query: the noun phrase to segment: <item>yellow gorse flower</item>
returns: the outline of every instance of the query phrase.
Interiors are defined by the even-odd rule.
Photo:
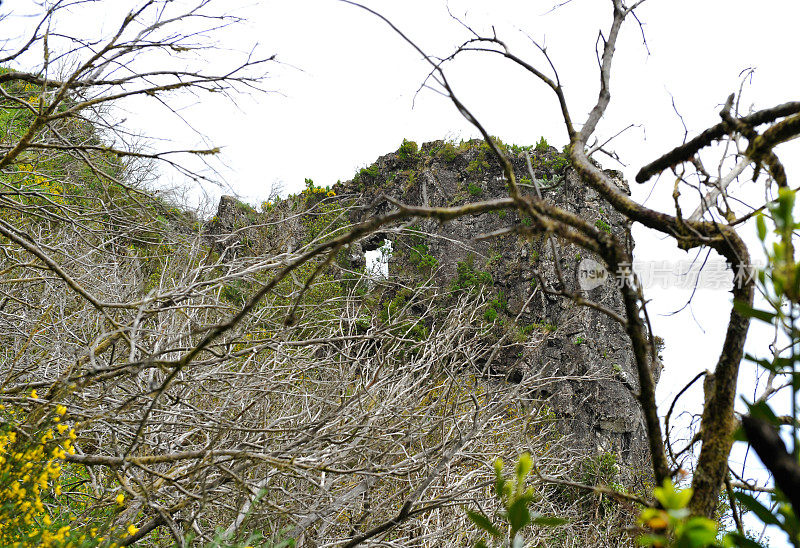
[[[71,525],[62,525],[57,522],[66,519],[74,522],[75,516],[60,510],[52,511],[54,498],[56,509],[60,503],[55,497],[62,496],[61,478],[63,461],[67,455],[75,452],[73,441],[78,437],[73,428],[55,421],[66,413],[66,406],[58,405],[48,424],[47,417],[32,431],[26,431],[25,435],[19,435],[24,423],[24,411],[0,408],[0,546],[34,546],[46,548],[64,548],[85,545],[86,535]],[[36,390],[30,392],[30,398],[39,399]],[[103,542],[92,535],[98,543]],[[125,531],[117,531],[120,536]],[[109,544],[100,544],[108,548]]]

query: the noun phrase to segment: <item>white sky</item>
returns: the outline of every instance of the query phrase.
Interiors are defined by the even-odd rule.
[[[266,52],[275,52],[285,64],[272,72],[271,88],[282,93],[241,102],[241,111],[210,117],[206,132],[223,145],[232,173],[228,183],[246,199],[258,204],[274,181],[282,181],[288,190],[297,191],[306,176],[323,185],[350,178],[358,168],[397,148],[404,137],[421,142],[450,136],[469,137],[478,136],[447,100],[428,90],[414,96],[429,69],[416,52],[374,16],[334,0],[275,0],[261,2],[249,12],[248,32],[237,35],[243,44],[255,38]],[[631,182],[638,168],[683,141],[683,127],[672,106],[672,97],[692,136],[719,121],[718,111],[728,95],[738,89],[743,69],[756,67],[752,82],[746,87],[742,107],[763,108],[798,98],[800,73],[796,68],[800,39],[796,30],[800,7],[796,1],[781,0],[758,4],[735,0],[719,1],[651,0],[638,10],[651,54],[643,47],[640,27],[632,20],[621,34],[612,83],[612,104],[599,135],[605,139],[630,124],[640,125],[619,138],[613,147],[629,167],[623,169]],[[492,25],[517,53],[541,66],[542,61],[525,34],[545,43],[564,83],[574,119],[580,120],[595,101],[598,85],[595,43],[600,28],[606,32],[610,22],[609,1],[576,0],[549,15],[550,1],[450,1],[450,9],[480,32],[488,32]],[[536,80],[501,59],[472,54],[452,66],[448,74],[457,93],[491,133],[510,143],[533,144],[542,135],[559,148],[567,142],[555,100]],[[655,330],[667,340],[665,373],[658,391],[664,413],[673,394],[698,371],[714,367],[726,326],[730,299],[726,289],[697,291],[691,306],[676,316],[662,316],[682,306],[692,291],[651,287],[649,309]],[[410,0],[401,2],[373,1],[366,3],[384,14],[429,53],[444,56],[468,34],[448,16],[444,1]],[[636,229],[637,260],[691,260],[693,255],[678,251],[672,242]],[[664,176],[656,186],[631,184],[636,198],[672,213],[672,179]],[[796,145],[782,156],[790,175],[798,166]],[[622,168],[608,158],[598,157],[605,167]]]
[[[478,136],[446,99],[425,90],[413,98],[429,69],[417,53],[374,16],[334,0],[238,0],[219,4],[249,22],[220,36],[222,46],[244,52],[258,41],[260,54],[276,53],[283,64],[271,66],[268,87],[276,93],[239,98],[238,108],[205,98],[181,112],[212,144],[222,146],[226,184],[247,201],[257,204],[267,196],[271,184],[281,182],[287,191],[299,191],[306,176],[325,186],[351,177],[357,169],[396,149],[404,137],[421,142],[442,138]],[[643,47],[641,30],[632,19],[621,33],[612,82],[612,105],[598,135],[605,139],[630,124],[638,124],[612,144],[628,167],[623,169],[630,182],[641,166],[683,141],[683,126],[673,110],[672,97],[692,136],[718,121],[720,105],[739,85],[743,69],[757,69],[743,97],[742,109],[763,108],[799,98],[800,82],[798,67],[800,3],[795,0],[650,0],[638,10],[651,54]],[[576,0],[549,14],[552,0],[450,0],[450,8],[480,32],[489,32],[492,24],[515,52],[543,68],[543,59],[530,44],[525,33],[546,44],[564,84],[574,120],[580,121],[596,99],[598,81],[595,45],[599,30],[606,32],[610,24],[610,1]],[[448,74],[462,101],[480,118],[490,133],[517,144],[534,144],[542,134],[558,148],[567,142],[554,97],[534,79],[500,59],[473,54],[452,65]],[[690,308],[672,317],[663,314],[681,307],[691,291],[651,287],[649,311],[656,332],[667,340],[665,371],[658,389],[663,415],[673,394],[697,372],[714,367],[727,323],[730,295],[724,289],[698,291]],[[448,16],[443,0],[364,0],[370,6],[383,13],[430,54],[446,55],[469,35]],[[677,250],[672,242],[635,229],[637,260],[686,260],[693,257]],[[631,184],[635,197],[672,214],[672,179],[666,175],[655,186]],[[184,141],[197,138],[161,113],[135,112],[136,123]],[[797,142],[779,149],[790,176],[800,167]],[[767,338],[763,333],[751,340],[751,346],[763,347]],[[606,168],[622,168],[608,158],[598,157]],[[209,57],[209,63],[223,63],[228,53]],[[698,392],[685,400],[698,410]]]

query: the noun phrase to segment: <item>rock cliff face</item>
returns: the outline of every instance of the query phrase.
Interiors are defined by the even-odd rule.
[[[564,288],[572,292],[580,291],[577,266],[589,254],[576,246],[558,241],[555,255],[545,235],[523,237],[512,229],[529,223],[513,212],[461,217],[445,224],[430,220],[417,221],[376,233],[349,248],[338,260],[344,268],[355,270],[365,267],[365,253],[391,242],[387,281],[429,283],[444,295],[478,288],[491,301],[484,314],[487,324],[496,325],[495,335],[509,341],[491,367],[499,382],[513,382],[528,370],[552,380],[531,397],[551,405],[563,434],[570,437],[577,449],[616,454],[618,463],[646,471],[647,445],[640,410],[633,395],[638,389],[630,344],[621,326],[594,309],[579,306],[550,292]],[[307,181],[308,188],[301,195],[263,205],[261,214],[226,196],[208,230],[222,250],[262,254],[292,251],[330,231],[394,209],[388,197],[407,204],[440,207],[508,196],[500,167],[481,140],[457,145],[436,141],[421,146],[405,142],[398,151],[381,157],[374,164],[361,170],[353,179],[324,190]],[[563,155],[543,142],[533,148],[506,147],[523,192],[535,192],[524,154],[531,155],[534,179],[545,199],[586,219],[632,246],[628,222],[590,189],[583,186]],[[622,305],[613,276],[583,296],[621,313]],[[538,336],[541,344],[514,346],[513,341]],[[611,173],[622,190],[630,192],[619,173]],[[263,229],[278,222],[281,230]]]

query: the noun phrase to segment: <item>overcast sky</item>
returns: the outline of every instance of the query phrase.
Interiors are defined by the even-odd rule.
[[[306,176],[323,185],[350,178],[357,169],[396,149],[404,137],[421,142],[447,137],[468,138],[477,135],[446,99],[426,89],[416,94],[429,69],[416,52],[374,16],[335,0],[272,0],[247,9],[249,24],[236,36],[242,46],[255,39],[264,52],[275,52],[284,65],[275,68],[268,86],[277,93],[240,102],[241,110],[210,117],[205,132],[223,146],[231,171],[227,182],[246,199],[258,204],[273,182],[282,182],[289,191],[299,190]],[[684,131],[677,108],[691,136],[719,121],[718,113],[727,96],[740,86],[742,70],[756,68],[742,98],[742,109],[767,107],[799,97],[800,73],[796,68],[800,42],[796,27],[800,12],[797,1],[780,0],[757,4],[743,1],[649,0],[638,12],[643,28],[631,21],[621,34],[612,83],[612,104],[599,135],[606,139],[631,124],[637,125],[611,144],[627,167],[599,156],[605,167],[623,169],[630,181],[639,167],[683,141]],[[574,119],[582,119],[597,97],[598,79],[595,46],[599,31],[607,32],[610,21],[610,1],[576,0],[549,14],[550,2],[505,0],[492,2],[451,0],[449,9],[481,33],[492,28],[520,55],[541,66],[544,61],[529,39],[545,43],[563,82]],[[517,144],[533,144],[542,136],[560,148],[567,140],[555,99],[536,80],[500,59],[473,54],[450,66],[449,76],[459,97],[481,120],[490,133]],[[648,292],[654,329],[667,340],[665,376],[659,387],[660,403],[665,407],[677,389],[697,372],[714,366],[724,334],[731,297],[722,283],[719,289],[696,291],[691,305],[678,315],[664,316],[687,302],[692,290],[652,286]],[[448,15],[445,1],[409,0],[401,2],[368,1],[430,54],[445,56],[469,34]],[[673,242],[635,230],[638,261],[691,261],[695,255],[677,251]],[[663,176],[655,185],[632,185],[635,198],[672,213],[672,179]],[[798,167],[796,146],[782,155],[790,174]]]
[[[238,108],[206,98],[181,112],[212,144],[223,146],[225,184],[247,201],[257,204],[267,196],[271,184],[281,183],[287,191],[298,191],[307,176],[323,186],[351,178],[355,171],[396,148],[404,137],[421,142],[443,138],[467,138],[478,136],[446,99],[426,89],[416,94],[429,69],[414,50],[377,18],[336,0],[269,0],[247,3],[237,0],[219,4],[249,20],[242,26],[221,34],[221,45],[233,51],[247,51],[255,42],[261,55],[276,54],[281,64],[272,65],[267,86],[273,93],[239,98]],[[681,115],[690,137],[719,121],[720,105],[740,85],[743,70],[756,69],[744,90],[742,110],[763,108],[799,98],[800,82],[798,67],[800,3],[795,0],[650,0],[637,11],[642,29],[632,19],[622,31],[613,73],[611,106],[598,134],[605,139],[631,124],[636,125],[611,144],[627,167],[602,157],[597,158],[608,168],[622,169],[631,182],[638,168],[678,144],[685,138]],[[574,0],[552,12],[553,1],[523,0],[450,0],[450,11],[484,34],[493,27],[517,54],[544,68],[544,60],[529,40],[545,43],[564,85],[574,120],[583,119],[596,98],[599,84],[595,48],[599,33],[610,26],[610,1]],[[447,67],[455,91],[492,134],[516,144],[533,144],[542,136],[560,148],[567,140],[554,97],[535,79],[497,57],[470,55]],[[674,392],[697,372],[714,366],[726,325],[731,295],[723,288],[697,291],[690,306],[675,316],[664,315],[683,306],[692,289],[649,287],[647,294],[654,330],[666,339],[666,369],[658,391],[663,414]],[[448,15],[444,0],[364,0],[370,6],[383,13],[429,54],[447,56],[469,33]],[[674,243],[636,229],[637,260],[690,261],[694,255],[677,251]],[[643,186],[632,183],[634,197],[671,214],[673,180],[667,176]],[[141,125],[155,127],[179,140],[197,140],[176,121],[146,111],[134,113]],[[778,149],[791,177],[800,162],[796,142]],[[766,334],[755,332],[750,346],[764,346]],[[208,62],[221,62],[228,53],[219,53]],[[686,399],[699,407],[698,393]]]
[[[429,68],[415,51],[376,17],[334,0],[275,0],[260,3],[249,12],[249,32],[237,36],[244,43],[254,38],[266,52],[275,52],[285,65],[274,69],[269,86],[278,93],[241,103],[241,111],[213,121],[206,132],[226,147],[232,188],[253,203],[259,203],[272,183],[282,183],[287,190],[297,191],[306,176],[323,185],[350,178],[357,169],[396,149],[404,137],[421,142],[443,138],[466,138],[478,136],[446,99],[426,89],[417,94]],[[800,41],[795,25],[800,18],[800,2],[786,0],[757,3],[735,0],[651,0],[639,10],[642,29],[632,20],[621,34],[612,83],[612,104],[598,134],[605,139],[631,124],[636,124],[611,145],[627,167],[600,156],[604,166],[623,170],[631,182],[638,168],[683,141],[685,129],[675,110],[679,111],[690,137],[719,121],[718,111],[728,95],[739,88],[744,70],[756,69],[744,90],[741,109],[762,108],[799,98],[800,72],[796,70]],[[610,23],[609,1],[576,0],[549,14],[552,2],[497,0],[493,2],[451,0],[449,9],[479,32],[488,33],[492,25],[515,52],[541,67],[544,60],[529,40],[545,43],[565,87],[574,120],[582,120],[597,98],[598,76],[595,46],[600,29],[606,32]],[[490,133],[515,144],[533,144],[542,136],[559,148],[568,141],[554,97],[537,81],[502,59],[472,54],[448,67],[448,75],[461,100],[477,115]],[[691,285],[679,290],[674,283],[666,287],[654,283],[646,292],[655,332],[666,338],[665,368],[658,392],[662,416],[677,391],[699,371],[715,368],[731,304],[727,283],[692,293]],[[445,1],[409,0],[401,2],[371,1],[367,4],[384,14],[429,54],[445,56],[469,34],[447,14]],[[673,242],[635,228],[638,261],[690,262],[696,255],[678,251]],[[635,197],[672,214],[672,178],[664,176],[656,184],[632,185]],[[770,335],[754,324],[748,346],[753,353],[763,353]],[[702,403],[700,384],[676,408],[698,412]],[[782,154],[790,174],[798,169],[798,146]],[[752,368],[743,367],[742,390],[752,398]],[[678,314],[670,315],[692,297],[692,303]]]

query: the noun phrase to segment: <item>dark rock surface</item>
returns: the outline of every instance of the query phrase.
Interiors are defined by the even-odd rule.
[[[561,430],[579,450],[616,453],[619,463],[640,471],[647,470],[647,444],[640,409],[634,397],[638,385],[630,342],[621,326],[597,310],[578,306],[565,298],[549,294],[541,286],[578,292],[577,265],[590,254],[574,245],[559,242],[555,258],[544,234],[530,239],[512,232],[488,239],[475,239],[526,222],[513,212],[461,217],[445,224],[430,220],[417,221],[376,233],[351,246],[344,255],[347,269],[364,268],[364,252],[379,248],[387,238],[394,248],[388,265],[390,277],[428,277],[445,293],[465,270],[474,275],[490,274],[488,290],[506,304],[497,312],[500,320],[542,340],[540,345],[522,352],[505,351],[495,369],[510,382],[526,371],[550,379],[534,397],[547,400],[559,422]],[[407,204],[442,207],[507,196],[501,169],[481,140],[454,145],[435,140],[416,151],[409,145],[382,157],[351,180],[326,189],[313,188],[275,204],[265,204],[260,214],[226,196],[220,203],[218,215],[208,228],[221,250],[245,247],[250,254],[280,253],[294,251],[324,231],[319,225],[339,228],[395,209],[387,197]],[[534,176],[546,200],[579,215],[632,247],[628,222],[591,189],[583,185],[562,154],[551,147],[539,146],[527,150],[534,165]],[[613,276],[584,296],[622,314],[622,303]],[[525,161],[525,150],[510,146],[508,151],[523,192],[535,192]],[[630,191],[619,173],[609,172],[622,191]],[[564,277],[557,276],[556,259]]]

